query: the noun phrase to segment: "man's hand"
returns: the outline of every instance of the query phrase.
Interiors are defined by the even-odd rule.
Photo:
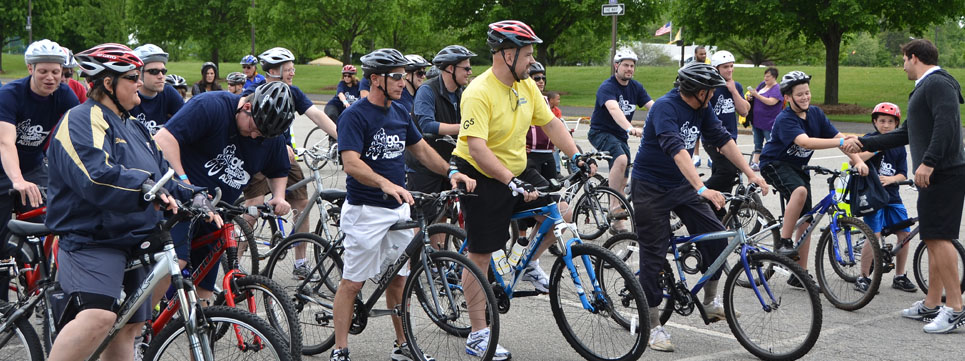
[[[916,186],[923,188],[927,188],[930,184],[930,176],[932,175],[934,168],[923,164],[921,164],[916,170],[914,176],[914,181]]]
[[[296,156],[293,148],[289,145],[287,146],[286,146],[290,163],[294,164],[295,162],[295,156]]]
[[[220,229],[224,224],[223,220],[220,215],[216,210],[215,206],[211,202],[211,198],[204,192],[198,192],[192,197],[191,209],[206,213],[206,218],[209,223],[214,223]]]
[[[634,127],[631,126],[627,131],[629,136],[630,135],[638,137],[642,137],[643,133],[643,132],[642,128]]]
[[[272,206],[273,212],[277,215],[282,216],[287,214],[290,212],[291,208],[290,204],[284,199],[280,198],[273,198],[267,202],[269,206]]]
[[[27,204],[29,199],[29,205],[34,208],[39,207],[42,202],[42,197],[39,189],[36,184],[25,180],[12,182],[13,188],[19,192],[21,197],[21,204]]]
[[[855,163],[854,167],[859,173],[859,175],[863,176],[867,176],[869,172],[869,169],[865,162],[861,162],[856,164]]]
[[[450,181],[452,189],[457,189],[460,182],[466,185],[466,191],[473,192],[475,188],[476,184],[476,180],[469,177],[461,172],[451,174]]]
[[[844,142],[841,149],[847,153],[853,154],[861,152],[863,145],[858,139],[857,136],[849,135],[844,138]]]
[[[388,184],[380,188],[384,193],[393,197],[397,202],[412,205],[414,204],[414,199],[410,193],[403,187],[402,187],[390,182],[385,182]]]
[[[590,166],[588,168],[589,170],[589,176],[591,177],[595,175],[597,171],[598,167],[595,159],[591,158],[581,159],[575,159],[577,166],[582,168],[585,164]],[[574,157],[575,158],[581,154],[577,153]]]
[[[514,177],[507,185],[514,194],[515,195],[522,194],[525,202],[530,202],[534,200],[538,197],[538,193],[533,185]]]
[[[711,201],[715,208],[716,209],[721,209],[724,205],[726,201],[723,195],[719,192],[715,190],[709,188],[702,191],[699,195],[704,198]]]
[[[749,181],[759,186],[762,192],[762,195],[767,195],[769,192],[769,186],[763,178],[758,175],[749,178]]]
[[[729,91],[734,92],[738,92],[738,90],[736,88],[736,84],[734,80],[732,78],[731,80],[727,80],[725,81],[725,85]]]

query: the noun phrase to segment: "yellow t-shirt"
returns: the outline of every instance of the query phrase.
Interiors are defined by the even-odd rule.
[[[460,105],[461,113],[461,127],[454,155],[466,160],[479,172],[489,177],[470,156],[467,141],[468,137],[475,137],[485,139],[489,148],[504,166],[517,176],[525,170],[527,159],[525,148],[526,144],[525,135],[531,125],[542,126],[551,121],[554,116],[542,96],[535,82],[530,78],[514,83],[511,89],[495,77],[490,68],[471,82],[463,93]]]

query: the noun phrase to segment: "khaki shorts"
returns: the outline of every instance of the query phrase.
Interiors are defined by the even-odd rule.
[[[252,178],[244,190],[245,199],[249,199],[266,195],[271,192],[268,180],[262,173],[257,173]],[[305,178],[301,167],[297,162],[293,162],[287,177],[287,188],[301,181]],[[287,191],[285,197],[287,201],[294,200],[306,200],[308,197],[307,186],[302,186],[295,190]]]

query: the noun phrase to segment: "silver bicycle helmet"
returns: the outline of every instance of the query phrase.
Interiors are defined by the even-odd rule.
[[[293,122],[295,115],[294,104],[290,89],[286,83],[278,81],[263,84],[257,87],[250,100],[252,107],[251,113],[258,131],[266,138],[272,138],[280,135],[287,131]]]
[[[285,48],[279,47],[275,47],[265,51],[258,56],[260,60],[263,71],[275,68],[286,62],[294,62],[295,59],[291,51]]]
[[[153,62],[161,62],[166,64],[169,58],[168,53],[164,52],[161,48],[153,44],[145,44],[134,49],[135,54],[142,60],[145,64]]]
[[[235,85],[244,84],[247,80],[247,78],[243,73],[239,72],[230,72],[226,77],[226,79],[229,85]]]
[[[364,77],[368,78],[372,74],[384,74],[390,72],[393,68],[406,67],[410,65],[410,61],[402,53],[395,49],[387,48],[382,48],[374,51],[361,57],[362,68]]]
[[[539,73],[541,73],[545,74],[546,70],[544,66],[540,63],[536,62],[530,66],[529,73],[531,75]]]
[[[171,85],[176,88],[181,87],[187,88],[187,83],[185,79],[179,75],[173,74],[168,74],[165,78],[166,83]]]
[[[812,77],[801,71],[791,71],[783,76],[780,83],[780,90],[783,96],[790,93],[794,86],[801,84],[809,83],[811,78]]]
[[[43,39],[30,44],[26,50],[24,56],[25,64],[30,65],[40,63],[52,63],[65,64],[68,62],[67,55],[59,44],[47,39]]]
[[[432,65],[426,59],[419,55],[415,54],[409,54],[404,57],[409,60],[410,64],[405,67],[405,70],[408,72],[416,71],[428,67]]]
[[[622,48],[615,52],[613,62],[615,64],[619,63],[624,60],[632,60],[635,64],[638,60],[638,56],[632,49],[626,48]]]

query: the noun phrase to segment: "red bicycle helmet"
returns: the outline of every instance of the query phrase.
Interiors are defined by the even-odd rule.
[[[524,23],[516,20],[505,20],[489,24],[488,38],[487,43],[493,51],[505,48],[520,48],[532,44],[537,44],[542,43],[542,40],[536,36],[531,27]]]
[[[76,54],[75,57],[82,71],[82,75],[88,77],[94,77],[106,70],[114,73],[121,74],[125,73],[131,70],[141,68],[143,64],[142,60],[128,47],[124,45],[115,43],[105,43]]]
[[[357,70],[355,66],[350,64],[346,65],[342,68],[342,74],[356,74],[357,72]]]
[[[878,114],[882,114],[891,115],[896,117],[900,124],[901,118],[900,110],[898,106],[892,103],[888,102],[883,102],[878,104],[877,104],[873,110],[871,117],[873,121]]]

